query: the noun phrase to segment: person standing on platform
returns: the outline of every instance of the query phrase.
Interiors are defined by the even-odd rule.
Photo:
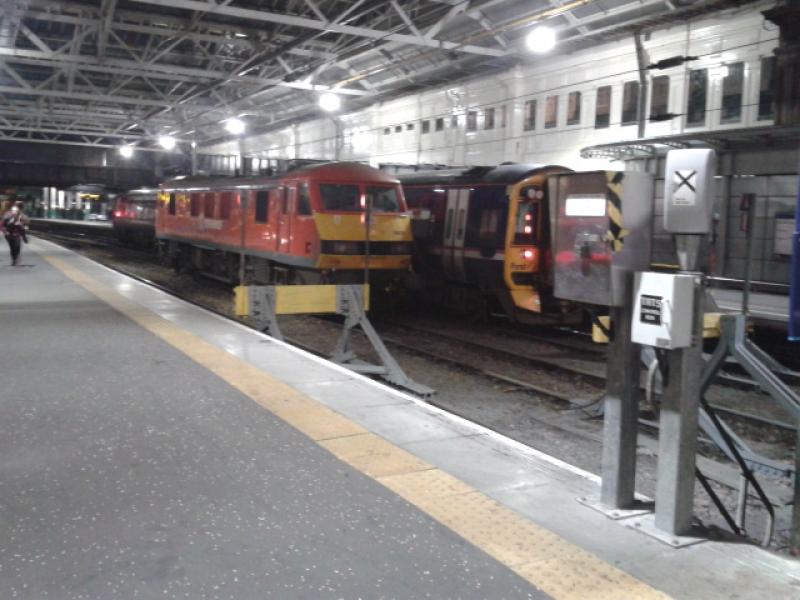
[[[10,250],[12,267],[18,265],[21,248],[22,241],[27,242],[26,230],[28,222],[28,218],[22,210],[23,202],[16,202],[3,216],[0,226],[4,234]]]

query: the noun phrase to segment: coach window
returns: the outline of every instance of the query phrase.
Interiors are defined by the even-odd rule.
[[[435,131],[442,131],[444,128],[444,118],[437,118],[435,121]]]
[[[467,116],[467,121],[466,125],[467,131],[475,131],[477,128],[477,111],[468,111]]]
[[[526,131],[535,130],[536,126],[536,118],[537,100],[530,100],[525,102],[524,109],[524,118],[523,129]]]
[[[570,92],[568,96],[567,119],[567,125],[575,125],[580,123],[581,113],[581,92],[576,91],[574,92]]]
[[[201,194],[196,193],[190,195],[190,213],[192,217],[196,217],[200,215],[202,202],[202,198]]]
[[[310,198],[309,191],[307,183],[302,183],[299,188],[298,203],[298,209],[297,211],[299,215],[310,215],[312,214]]]
[[[758,120],[774,119],[774,76],[775,58],[771,56],[762,58],[761,62],[761,66],[758,107]]]
[[[169,196],[168,208],[168,212],[171,216],[176,214],[176,197],[175,193],[171,193]]]
[[[744,63],[737,63],[726,65],[727,72],[723,78],[722,91],[722,102],[720,120],[721,123],[739,122],[741,120],[742,104],[742,97],[744,82]]]
[[[230,218],[230,209],[233,195],[232,192],[225,192],[221,194],[219,210],[219,218],[225,220]]]
[[[214,218],[214,207],[215,199],[213,193],[206,193],[204,197],[204,217],[210,219]]]
[[[621,119],[621,125],[628,125],[637,123],[638,119],[639,85],[639,81],[629,81],[624,83],[623,90],[623,101]]]
[[[687,125],[701,125],[705,124],[705,120],[707,89],[707,69],[690,70],[687,113]]]
[[[544,126],[546,129],[551,128],[555,128],[557,125],[558,101],[558,96],[555,95],[546,97],[545,105]]]
[[[269,195],[268,191],[258,191],[255,195],[255,222],[260,223],[266,223],[268,219]]]
[[[486,108],[484,115],[484,129],[489,130],[494,129],[495,125],[495,108]]]
[[[650,109],[650,117],[651,119],[663,116],[668,112],[669,88],[669,76],[656,76],[652,80],[652,85]]]
[[[602,86],[597,89],[596,105],[595,112],[595,128],[608,128],[610,123],[611,93],[611,86]]]

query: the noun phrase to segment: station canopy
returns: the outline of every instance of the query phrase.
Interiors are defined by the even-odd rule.
[[[232,138],[225,124],[234,116],[244,122],[248,134],[273,130],[320,116],[319,94],[333,90],[342,102],[341,112],[350,112],[380,101],[503,70],[520,63],[547,60],[547,55],[532,55],[523,42],[533,27],[544,24],[556,31],[559,41],[554,53],[571,51],[730,7],[749,4],[744,0],[443,0],[3,0],[0,15],[0,139],[110,147],[132,144],[142,148],[156,147],[160,135],[203,145]]]

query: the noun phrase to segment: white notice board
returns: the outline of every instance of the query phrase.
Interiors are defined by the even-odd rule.
[[[780,213],[775,215],[774,236],[774,242],[773,251],[775,255],[788,256],[792,256],[792,241],[795,230],[795,221],[794,216],[790,213]]]

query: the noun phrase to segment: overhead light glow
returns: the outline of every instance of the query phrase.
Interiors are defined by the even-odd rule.
[[[130,158],[133,156],[134,150],[132,145],[127,144],[119,147],[119,154],[124,158]]]
[[[319,102],[320,107],[324,110],[329,112],[333,112],[338,110],[341,106],[341,100],[340,96],[331,92],[327,92],[320,95]]]
[[[245,122],[240,119],[236,117],[232,117],[226,121],[225,126],[226,130],[230,133],[234,135],[239,135],[244,133],[246,127]]]
[[[158,143],[166,150],[173,150],[176,144],[176,141],[174,137],[169,135],[163,135],[158,138]]]
[[[536,53],[546,53],[550,51],[555,47],[556,41],[556,34],[554,30],[549,27],[544,25],[540,25],[528,33],[525,39],[526,46],[529,51]]]

